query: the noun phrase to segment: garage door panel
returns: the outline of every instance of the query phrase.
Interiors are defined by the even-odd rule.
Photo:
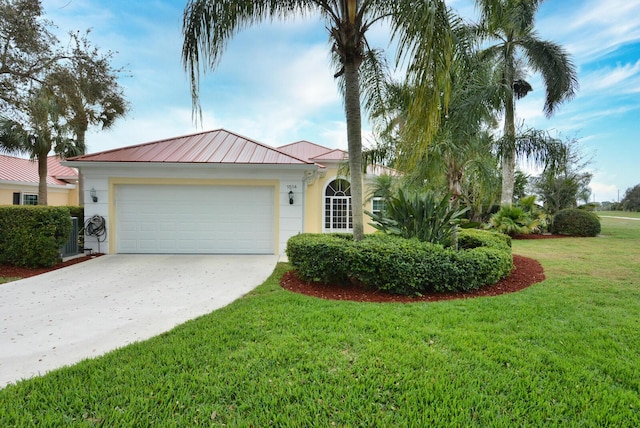
[[[275,226],[274,191],[273,187],[217,186],[167,186],[145,185],[121,185],[116,187],[117,231],[117,251],[123,253],[247,253],[270,254],[274,253]]]

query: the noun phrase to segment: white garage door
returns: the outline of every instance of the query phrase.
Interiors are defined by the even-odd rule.
[[[220,186],[141,185],[118,185],[116,190],[117,253],[166,253],[247,254],[274,254],[274,188],[268,187]]]

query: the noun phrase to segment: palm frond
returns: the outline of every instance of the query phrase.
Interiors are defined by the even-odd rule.
[[[29,150],[27,149],[30,139],[30,133],[19,123],[13,120],[4,117],[0,117],[0,152],[7,154],[16,154],[25,153]]]
[[[182,63],[190,79],[193,108],[201,115],[199,99],[199,90],[200,70],[215,69],[230,39],[241,30],[266,20],[279,20],[290,19],[297,16],[303,16],[312,11],[322,12],[321,2],[308,0],[189,0],[185,8],[183,16],[183,31]]]
[[[546,88],[546,95],[544,107],[544,111],[547,117],[551,116],[559,104],[565,101],[573,98],[578,89],[577,70],[567,51],[561,46],[553,42],[541,40],[536,37],[534,32],[528,37],[522,39],[520,43],[527,58],[529,64],[533,69],[541,74]]]

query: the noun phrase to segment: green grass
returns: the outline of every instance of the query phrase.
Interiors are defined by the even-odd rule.
[[[281,263],[267,281],[250,294],[221,310],[187,323],[159,337],[0,390],[0,426],[278,426],[348,426],[607,427],[640,427],[640,222],[603,218],[603,237],[513,241],[514,252],[541,260],[548,280],[517,293],[495,297],[431,303],[383,304],[326,301],[291,293],[280,288],[277,281],[289,266]]]
[[[21,279],[22,278],[16,277],[1,277],[0,275],[0,284],[2,284],[14,281]]]
[[[640,218],[640,212],[615,211],[596,211],[595,214],[599,215],[597,216],[606,217],[604,216],[610,217],[612,216],[623,217]]]

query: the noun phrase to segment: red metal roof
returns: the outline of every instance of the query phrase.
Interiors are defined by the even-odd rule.
[[[324,162],[331,161],[341,161],[348,160],[348,152],[340,149],[332,149],[307,141],[301,141],[278,147],[279,150],[297,157],[305,159],[311,162],[317,162],[319,165]],[[380,165],[367,165],[366,174],[375,175],[387,175],[398,176],[401,174],[396,170]]]
[[[70,161],[112,162],[207,163],[232,164],[298,164],[303,165],[312,163],[287,153],[223,129],[211,131],[162,140],[71,158]]]
[[[320,156],[333,150],[332,149],[307,141],[301,141],[278,147],[278,150],[301,159],[310,160],[315,157]]]
[[[34,184],[39,184],[38,165],[36,160],[0,155],[0,181],[19,182]],[[68,181],[75,181],[78,177],[77,169],[67,167],[60,165],[60,158],[56,156],[49,156],[47,159],[48,169],[47,184],[52,185],[66,185]]]
[[[348,159],[348,152],[340,149],[334,149],[320,155],[311,158],[311,160],[318,161],[342,161]]]

